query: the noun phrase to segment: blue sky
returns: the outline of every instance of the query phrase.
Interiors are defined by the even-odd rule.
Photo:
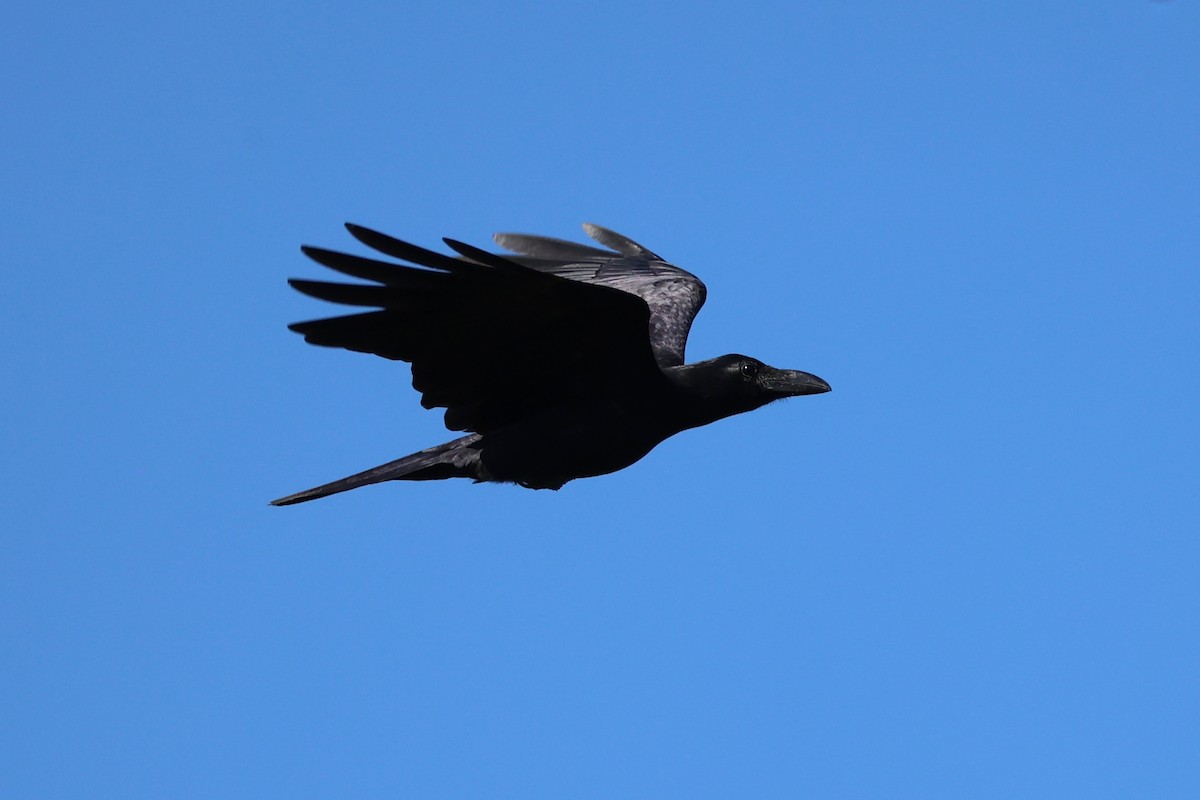
[[[1200,473],[1197,348],[1200,337],[1200,7],[1191,0],[1000,3],[586,4],[17,3],[0,24],[4,264],[0,614],[0,796],[16,798],[464,797],[1189,798],[1200,796]],[[297,251],[300,243],[355,249],[345,219],[429,245],[446,235],[483,245],[497,229],[579,238],[583,220],[615,227],[704,278],[710,295],[691,338],[692,359],[738,351],[821,375],[835,388],[673,438],[629,470],[548,493],[456,482],[381,485],[293,508],[268,508],[268,500],[447,439],[438,414],[421,411],[404,367],[367,356],[309,347],[284,326],[330,311],[286,288],[287,276],[324,277]]]

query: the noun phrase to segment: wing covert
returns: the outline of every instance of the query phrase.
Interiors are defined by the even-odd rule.
[[[684,364],[687,338],[693,321],[706,300],[706,287],[695,275],[669,263],[645,247],[618,233],[589,223],[583,226],[591,238],[613,249],[607,251],[558,239],[527,234],[499,233],[493,237],[497,244],[520,255],[511,259],[534,270],[585,283],[610,287],[640,297],[650,309],[649,333],[656,360],[661,368]]]

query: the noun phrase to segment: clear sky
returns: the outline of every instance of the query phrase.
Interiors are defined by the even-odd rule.
[[[0,413],[0,796],[7,798],[1200,798],[1200,2],[1138,0],[725,3],[18,3],[0,23],[0,232],[4,246]],[[616,228],[704,278],[710,293],[691,340],[692,359],[738,351],[825,377],[835,388],[675,437],[629,470],[547,492],[467,483],[386,484],[287,509],[266,501],[448,439],[437,413],[421,411],[403,364],[307,345],[284,326],[335,310],[287,289],[287,276],[326,277],[297,250],[301,243],[361,251],[340,226],[349,219],[430,246],[446,235],[482,245],[499,229],[577,238],[584,220]]]

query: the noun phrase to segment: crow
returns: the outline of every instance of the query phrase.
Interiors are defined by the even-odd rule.
[[[312,344],[364,352],[411,363],[412,382],[425,408],[444,408],[445,427],[468,435],[342,479],[274,500],[271,505],[291,505],[382,481],[464,478],[556,490],[571,480],[610,473],[632,465],[669,436],[788,397],[829,392],[829,383],[807,372],[773,368],[754,358],[733,354],[685,365],[685,345],[692,322],[707,297],[701,280],[624,236],[590,223],[583,228],[603,249],[559,239],[521,234],[496,234],[495,242],[515,255],[498,255],[452,239],[443,240],[458,256],[443,255],[348,222],[346,228],[359,242],[403,264],[306,246],[301,251],[319,264],[370,284],[352,284],[290,279],[290,286],[317,299],[375,310],[289,325]]]

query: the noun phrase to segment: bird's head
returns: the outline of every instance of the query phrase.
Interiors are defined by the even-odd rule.
[[[737,354],[730,354],[679,368],[674,378],[692,396],[700,401],[710,421],[756,409],[775,400],[790,397],[828,392],[832,388],[823,379],[803,371],[774,368],[754,358]]]

